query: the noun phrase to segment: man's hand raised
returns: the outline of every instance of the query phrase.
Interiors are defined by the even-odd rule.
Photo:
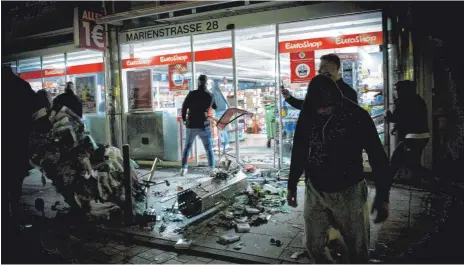
[[[281,92],[284,98],[287,99],[291,96],[289,90],[284,88],[284,86],[282,86],[280,87],[281,91]]]

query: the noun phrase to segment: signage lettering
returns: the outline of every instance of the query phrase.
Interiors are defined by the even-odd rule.
[[[337,45],[348,44],[363,43],[367,43],[367,44],[375,42],[376,38],[376,36],[367,36],[357,35],[359,36],[349,38],[337,37],[335,42]]]
[[[175,56],[170,56],[166,57],[162,56],[160,58],[160,62],[166,62],[181,61],[185,62],[188,58],[188,56],[183,56],[173,55]]]
[[[78,16],[79,38],[78,46],[81,48],[91,49],[103,51],[106,49],[106,35],[104,30],[104,26],[96,24],[96,20],[102,16],[102,14],[95,12],[84,10],[84,11],[77,13],[81,15]]]
[[[219,29],[219,23],[216,19],[212,21],[202,22],[198,22],[187,24],[176,25],[138,31],[125,33],[125,42],[140,41],[147,40],[151,40],[159,38],[164,38],[182,36],[192,34],[198,34],[198,33],[214,31]]]

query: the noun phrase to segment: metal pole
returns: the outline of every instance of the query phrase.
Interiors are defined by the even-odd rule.
[[[282,116],[282,96],[279,90],[280,90],[281,81],[280,74],[280,51],[279,40],[280,42],[279,33],[279,26],[277,23],[276,28],[276,57],[277,67],[276,71],[277,75],[276,86],[276,98],[279,104],[276,104],[276,108],[278,115],[278,123],[276,123],[276,134],[278,141],[276,141],[275,145],[277,149],[276,152],[278,156],[278,169],[280,170],[282,166],[283,160],[282,143],[283,145],[282,132],[283,125]]]
[[[123,157],[124,177],[125,199],[124,206],[124,210],[125,224],[128,225],[132,224],[134,221],[134,213],[132,193],[132,183],[131,172],[130,161],[129,146],[130,145],[127,144],[123,145]]]
[[[43,73],[43,58],[41,55],[40,60],[40,65],[41,81],[41,86],[42,90],[44,88],[43,86],[44,82]]]
[[[235,107],[238,107],[238,100],[237,89],[238,85],[237,72],[236,57],[235,40],[235,29],[234,27],[231,31],[232,43],[232,55],[233,73],[234,93],[234,103]],[[235,130],[235,140],[236,156],[236,160],[237,164],[240,160],[239,143],[239,125],[238,120],[237,118],[234,122]]]
[[[384,93],[384,110],[388,110],[390,106],[390,84],[389,79],[390,75],[389,58],[389,38],[388,21],[388,17],[385,10],[382,13],[382,19],[383,41],[382,48],[384,63],[383,62],[384,68],[383,66],[384,76],[384,86],[385,84]],[[386,150],[388,157],[390,157],[390,128],[389,124],[385,119],[384,124],[384,147]]]
[[[192,68],[192,86],[193,90],[196,90],[197,88],[196,75],[195,60],[194,43],[194,37],[192,33],[190,36],[191,58]],[[199,163],[198,159],[198,156],[197,139],[195,139],[194,142],[194,149],[195,163],[197,167]]]
[[[65,84],[68,80],[67,76],[68,60],[67,54],[65,51],[64,56],[64,62],[65,66],[64,68]]]

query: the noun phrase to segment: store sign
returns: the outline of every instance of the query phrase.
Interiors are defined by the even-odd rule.
[[[28,80],[53,77],[64,76],[66,72],[67,75],[84,74],[89,73],[104,72],[104,63],[94,63],[92,64],[78,65],[73,66],[69,66],[66,70],[64,69],[46,69],[42,71],[38,70],[39,71],[35,71],[20,73],[19,75],[23,80]]]
[[[191,61],[191,53],[180,53],[178,54],[172,54],[157,56],[152,57],[143,59],[139,58],[134,58],[126,59],[122,61],[122,68],[131,68],[146,67],[160,65],[166,65],[182,63],[186,63]]]
[[[280,50],[279,49],[280,53],[284,53],[301,52],[318,50],[325,49],[331,49],[349,47],[358,46],[375,45],[379,45],[383,44],[383,36],[382,32],[372,32],[370,33],[356,34],[333,37],[320,38],[299,40],[289,41],[280,42],[279,46]]]
[[[308,52],[304,52],[290,53],[290,57],[291,79],[291,83],[306,83],[310,81],[316,74],[315,63],[315,54],[313,50]]]
[[[43,70],[43,76],[44,78],[53,77],[61,76],[65,75],[65,69],[47,69]]]
[[[76,45],[80,48],[84,48],[89,49],[102,51],[106,50],[107,39],[105,30],[104,25],[100,25],[96,23],[96,20],[103,15],[102,13],[85,10],[80,10],[76,8],[75,14],[77,15],[77,19],[74,20],[77,25],[74,26],[78,29],[78,37],[75,38]]]
[[[169,81],[169,90],[172,91],[184,90],[188,90],[188,80],[185,75],[186,75],[188,71],[187,68],[187,63],[179,63],[181,64],[177,64],[169,65],[168,75]]]
[[[127,71],[127,80],[129,100],[129,111],[148,110],[152,110],[153,108],[152,78],[152,74],[150,69],[145,70],[137,71]]]
[[[155,56],[148,58],[131,58],[122,60],[122,65],[123,69],[134,68],[140,68],[153,66],[164,65],[170,65],[187,63],[192,61],[190,52],[185,52],[187,53],[170,54]],[[232,48],[221,48],[211,50],[199,51],[195,52],[195,62],[208,61],[227,59],[232,59]]]
[[[82,102],[83,108],[83,113],[88,114],[93,114],[97,112],[97,107],[96,103],[97,93],[96,76],[94,75],[92,76],[84,76],[76,77],[75,80],[76,93]]]
[[[177,25],[173,25],[153,28],[136,30],[123,33],[124,34],[123,38],[121,42],[124,43],[140,41],[148,41],[157,39],[179,37],[184,36],[188,36],[191,34],[196,34],[212,32],[225,30],[227,24],[224,24],[217,20],[210,20],[206,21],[187,23]]]

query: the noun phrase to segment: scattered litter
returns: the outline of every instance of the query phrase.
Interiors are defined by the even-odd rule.
[[[236,235],[232,235],[228,234],[226,235],[222,235],[224,236],[219,237],[218,243],[221,244],[230,244],[235,242],[240,241],[240,237]]]
[[[159,233],[163,233],[166,229],[166,225],[164,224],[162,224],[159,228]]]
[[[294,253],[291,255],[292,260],[293,259],[297,259],[302,255],[305,253],[302,251],[298,251]]]
[[[247,207],[246,210],[247,213],[250,214],[254,215],[255,214],[259,214],[261,211],[259,209]]]
[[[237,224],[236,225],[238,234],[239,233],[247,233],[249,232],[251,228],[249,224],[247,223],[239,223]]]
[[[177,249],[189,249],[191,244],[191,240],[184,239],[180,239],[174,244],[174,248]]]
[[[273,237],[270,241],[270,244],[273,245],[277,246],[278,247],[282,246],[282,242],[279,240],[275,240]]]
[[[248,217],[246,216],[238,218],[237,219],[236,217],[235,222],[240,223],[246,223],[248,221]]]
[[[235,251],[236,250],[240,250],[245,246],[243,242],[239,242],[238,244],[234,246]]]

